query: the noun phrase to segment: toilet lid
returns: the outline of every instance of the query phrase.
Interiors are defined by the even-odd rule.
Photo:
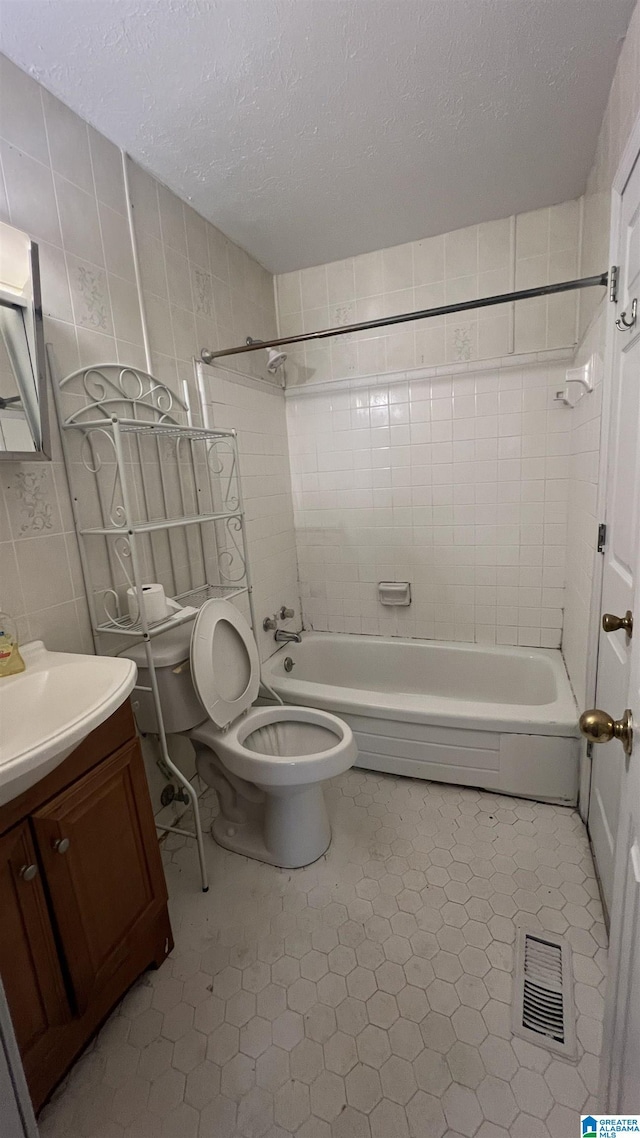
[[[192,678],[199,698],[210,718],[218,727],[225,728],[240,716],[257,698],[260,682],[260,666],[257,646],[250,627],[240,612],[227,600],[211,599],[202,606],[194,622],[190,649]]]

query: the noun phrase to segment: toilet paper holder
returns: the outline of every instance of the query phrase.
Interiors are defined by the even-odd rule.
[[[411,586],[409,582],[382,581],[378,583],[378,598],[381,604],[388,606],[409,606],[411,603]]]

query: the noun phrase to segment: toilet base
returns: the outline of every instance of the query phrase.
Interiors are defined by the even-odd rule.
[[[269,788],[262,803],[242,803],[244,821],[234,821],[221,814],[214,820],[211,831],[214,840],[223,848],[281,868],[300,868],[315,861],[325,853],[331,843],[331,830],[322,785],[314,784],[297,788]]]

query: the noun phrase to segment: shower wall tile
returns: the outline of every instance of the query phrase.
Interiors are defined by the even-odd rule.
[[[235,428],[238,432],[238,444],[254,592],[254,603],[257,627],[256,634],[262,659],[268,658],[276,648],[273,631],[265,632],[262,628],[263,617],[272,615],[284,605],[295,610],[294,619],[279,623],[282,628],[300,629],[301,617],[293,511],[292,488],[284,393],[280,387],[237,377],[233,372],[219,368],[202,368],[205,396],[210,423],[221,428]]]
[[[315,629],[558,648],[562,629],[571,411],[553,399],[564,382],[566,365],[546,363],[418,377],[409,374],[372,376],[367,387],[361,381],[337,383],[335,390],[291,392],[287,403],[300,583],[305,623]],[[384,579],[411,581],[413,602],[409,608],[386,609],[377,602],[377,582]]]
[[[579,399],[573,411],[570,442],[567,535],[567,577],[563,651],[573,686],[581,707],[585,706],[588,690],[588,661],[592,628],[591,621],[592,593],[596,579],[597,548],[598,514],[598,493],[601,417],[603,394],[601,350],[604,333],[602,317],[592,323],[576,354],[576,365],[582,365],[594,354],[599,361],[593,394]]]
[[[279,327],[282,335],[369,320],[413,310],[442,305],[573,278],[577,275],[581,203],[571,201],[555,206],[340,261],[277,276]],[[527,353],[576,345],[577,295],[570,294],[509,306],[502,306],[392,327],[386,332],[367,330],[328,342],[290,349],[286,382],[293,385],[464,361],[491,359],[513,353]]]

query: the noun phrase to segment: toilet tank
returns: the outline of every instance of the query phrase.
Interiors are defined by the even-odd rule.
[[[185,733],[208,718],[197,696],[191,679],[190,646],[193,621],[189,621],[150,640],[163,716],[165,733]],[[157,733],[158,727],[154,701],[151,691],[141,691],[136,689],[132,697],[138,729],[144,733]],[[138,686],[149,688],[150,680],[145,643],[140,643],[118,654],[134,661],[138,669]]]

